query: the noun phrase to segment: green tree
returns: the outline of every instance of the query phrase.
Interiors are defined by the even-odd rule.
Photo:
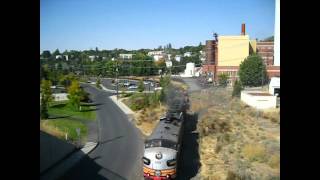
[[[240,64],[239,73],[240,80],[244,86],[251,86],[255,87],[263,85],[267,82],[267,76],[266,67],[262,59],[259,55],[254,54],[249,56]]]
[[[41,85],[41,100],[40,113],[41,119],[45,119],[48,118],[49,115],[48,112],[49,103],[53,100],[51,89],[51,81],[47,80],[42,80]]]
[[[100,87],[101,83],[101,80],[99,76],[97,79],[96,86],[97,88],[102,89],[101,85]]]
[[[228,74],[224,73],[222,73],[218,75],[219,86],[220,85],[224,87],[228,86],[227,85],[228,79],[229,78]]]
[[[83,93],[81,89],[78,81],[77,80],[73,80],[69,88],[68,89],[68,97],[70,106],[76,111],[79,111],[80,105],[80,101],[83,95]]]
[[[236,80],[234,84],[232,95],[232,97],[240,97],[241,91],[243,89],[241,81]]]
[[[41,56],[44,58],[50,58],[51,56],[51,55],[50,51],[46,50],[42,52]]]
[[[56,49],[53,53],[52,55],[54,56],[59,55],[60,55],[60,53],[59,49]]]
[[[138,90],[139,92],[143,92],[144,90],[144,85],[142,80],[140,80],[138,86]]]
[[[59,84],[65,86],[63,87],[68,88],[71,84],[71,82],[77,79],[75,75],[76,74],[70,73],[67,75],[62,75],[59,80]]]

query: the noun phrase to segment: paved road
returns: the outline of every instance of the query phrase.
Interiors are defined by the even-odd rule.
[[[140,131],[133,126],[128,120],[127,117],[108,97],[111,93],[101,91],[87,85],[83,85],[86,91],[93,95],[94,103],[98,104],[97,116],[99,121],[99,144],[95,150],[91,152],[88,156],[84,158],[61,179],[99,179],[120,180],[129,179],[131,180],[142,179],[142,163],[141,158],[143,155],[143,140]]]

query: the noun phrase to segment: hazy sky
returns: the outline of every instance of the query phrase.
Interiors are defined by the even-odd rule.
[[[220,35],[238,35],[241,31],[241,23],[246,23],[246,31],[251,39],[261,39],[274,35],[274,16],[275,0],[41,0],[40,15],[40,50],[48,50],[52,51],[58,48],[61,52],[65,50],[78,50],[93,49],[97,47],[100,49],[107,49],[122,48],[126,49],[155,48],[171,43],[174,48],[177,48],[188,45],[198,45],[201,41],[203,45],[207,39],[213,39],[212,32],[216,32]]]

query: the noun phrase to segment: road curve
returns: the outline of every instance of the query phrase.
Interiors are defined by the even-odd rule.
[[[83,159],[62,177],[62,179],[99,179],[122,180],[126,179],[131,180],[139,180],[143,179],[142,170],[142,163],[141,158],[143,155],[143,139],[141,133],[134,125],[129,122],[127,117],[112,101],[109,97],[112,93],[104,92],[88,85],[82,85],[86,91],[90,93],[95,104],[98,104],[97,116],[99,124],[99,145],[87,156]]]

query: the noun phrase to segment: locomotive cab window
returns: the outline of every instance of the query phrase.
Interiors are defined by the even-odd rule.
[[[161,139],[153,139],[151,140],[147,140],[145,143],[145,148],[159,147],[163,147],[173,149],[175,149],[176,151],[177,147],[176,143],[173,142],[169,140]]]

